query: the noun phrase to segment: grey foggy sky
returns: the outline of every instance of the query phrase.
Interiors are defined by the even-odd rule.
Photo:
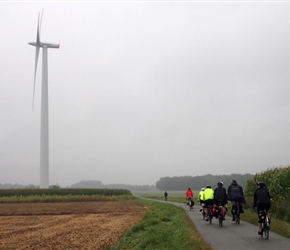
[[[34,112],[32,102],[35,48],[27,44],[36,40],[36,30],[38,13],[44,10],[41,32],[41,42],[60,43],[60,49],[48,49],[50,143],[50,185],[56,184],[67,186],[82,180],[99,180],[106,184],[122,183],[136,185],[155,184],[159,177],[212,174],[253,173],[260,172],[272,167],[290,165],[290,100],[289,96],[290,90],[290,3],[258,2],[217,2],[213,3],[187,2],[68,2],[0,2],[0,28],[1,36],[0,113],[1,119],[0,162],[1,170],[0,183],[39,184],[40,104],[42,53],[39,58]]]

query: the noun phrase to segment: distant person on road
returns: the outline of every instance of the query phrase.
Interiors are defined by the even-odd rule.
[[[217,184],[217,186],[214,191],[214,204],[217,206],[221,205],[222,206],[223,218],[224,219],[226,213],[227,195],[226,189],[223,186],[223,182],[219,181]]]
[[[199,209],[200,213],[203,209],[204,204],[203,195],[205,188],[201,188],[201,189],[198,196],[198,201],[200,205],[200,211]]]
[[[188,205],[191,200],[192,200],[193,196],[194,196],[192,191],[191,188],[188,188],[186,192],[186,198]]]
[[[209,184],[205,189],[203,194],[203,198],[205,206],[205,220],[207,221],[209,220],[208,215],[209,217],[209,206],[212,206],[213,204],[214,195],[214,191]]]
[[[245,203],[243,188],[239,185],[238,184],[236,180],[232,180],[232,181],[228,188],[228,200],[230,200],[232,204],[232,208],[231,211],[233,218],[232,216],[232,221],[235,221],[235,214],[237,203],[241,204],[240,205],[240,213],[244,213],[242,203]]]
[[[166,201],[167,201],[168,194],[166,190],[164,193],[165,202]]]
[[[254,194],[254,203],[253,208],[257,207],[258,219],[259,219],[258,224],[258,234],[261,235],[263,234],[261,222],[262,222],[261,218],[260,211],[265,209],[266,211],[267,212],[268,212],[271,206],[270,195],[268,190],[264,182],[261,181],[257,183],[257,188]]]

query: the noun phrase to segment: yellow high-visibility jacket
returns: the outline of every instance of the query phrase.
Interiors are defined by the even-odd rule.
[[[203,200],[207,200],[215,198],[214,197],[214,190],[211,188],[206,188],[204,191],[203,196]]]
[[[203,201],[203,195],[204,191],[200,191],[198,197],[198,198],[199,203],[202,199]]]

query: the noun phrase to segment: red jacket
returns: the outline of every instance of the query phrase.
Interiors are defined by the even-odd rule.
[[[186,192],[186,198],[193,198],[193,193],[191,189],[188,189]]]

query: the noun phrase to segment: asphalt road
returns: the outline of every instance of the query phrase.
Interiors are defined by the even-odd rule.
[[[226,220],[224,222],[222,227],[219,227],[218,220],[214,218],[211,224],[203,220],[201,212],[199,212],[199,205],[194,206],[193,210],[189,211],[189,207],[184,204],[172,202],[167,202],[183,208],[186,212],[189,217],[193,222],[196,228],[200,233],[206,242],[210,244],[214,250],[240,250],[244,249],[253,250],[264,250],[268,249],[275,250],[290,250],[290,239],[286,238],[275,233],[270,231],[269,239],[262,238],[257,234],[258,230],[258,227],[246,222],[242,221],[238,224],[232,222],[232,217],[226,216]],[[230,215],[230,212],[227,213]],[[241,217],[242,220],[242,214]]]

